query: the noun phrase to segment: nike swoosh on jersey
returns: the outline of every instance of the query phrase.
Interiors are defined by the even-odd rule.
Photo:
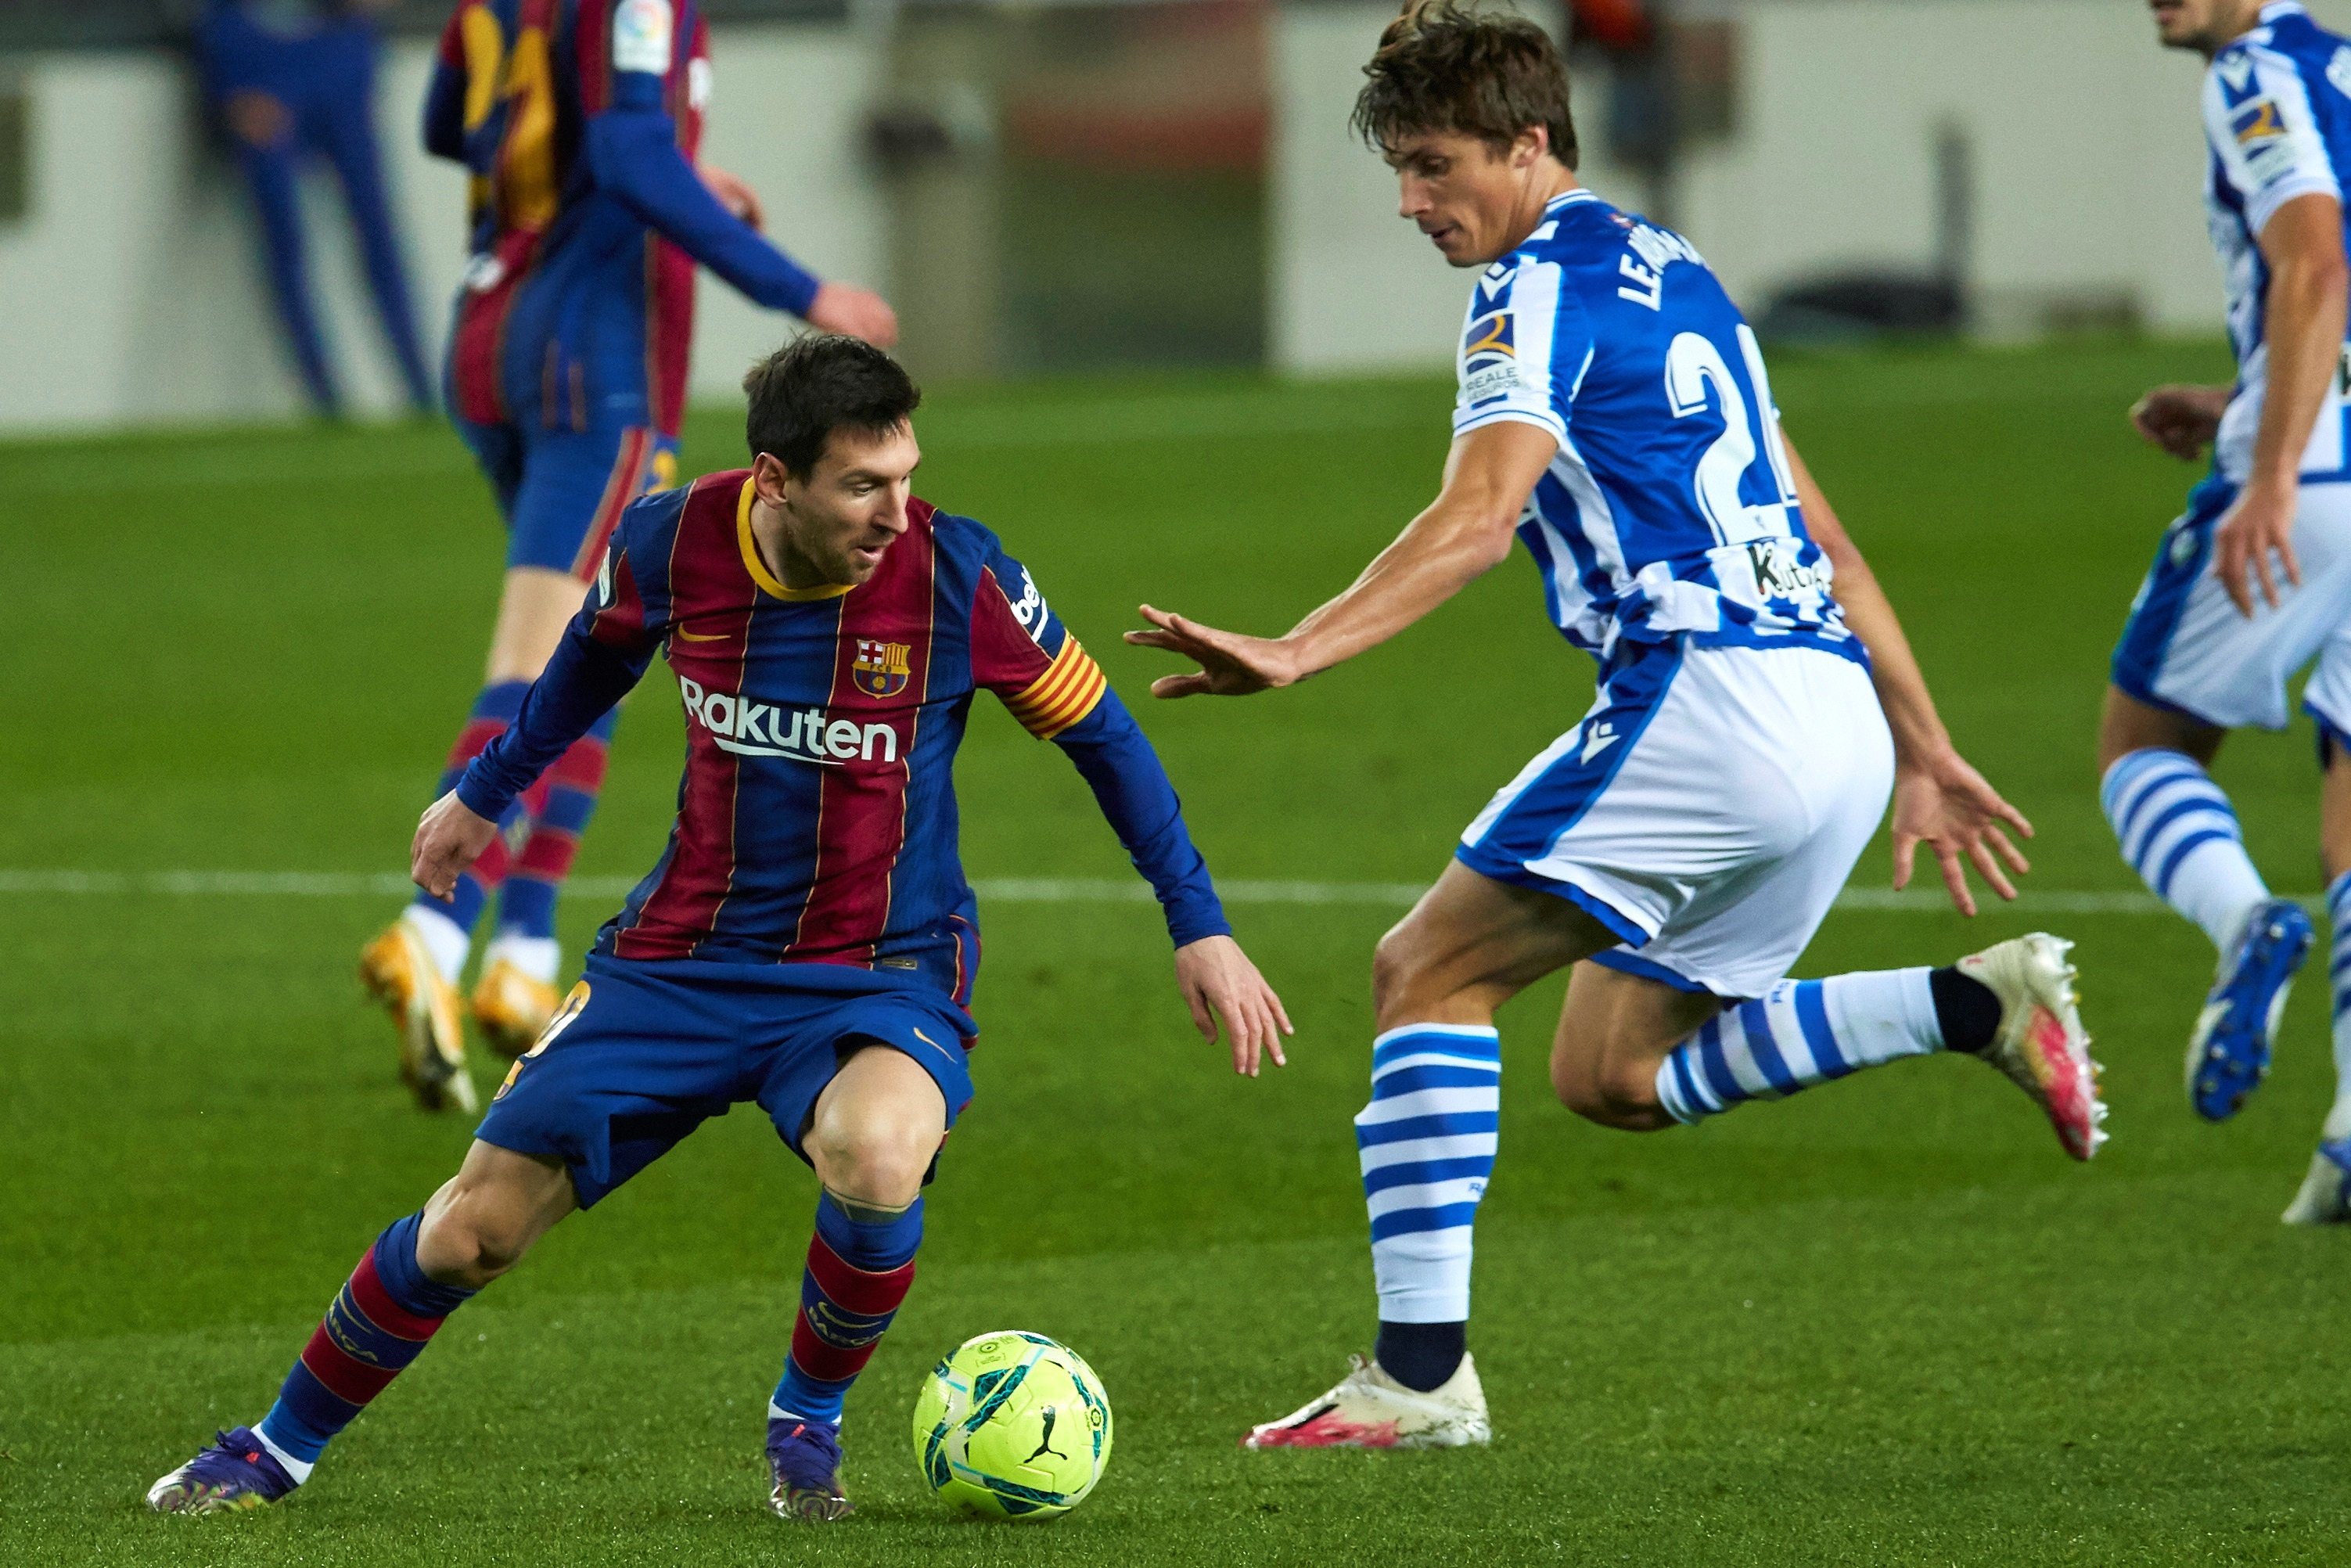
[[[675,629],[674,634],[684,641],[705,643],[729,640],[729,633],[706,634],[697,633],[681,627]]]

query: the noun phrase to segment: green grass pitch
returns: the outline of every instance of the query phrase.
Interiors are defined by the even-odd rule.
[[[1474,1343],[1499,1430],[1489,1451],[1409,1455],[1238,1453],[1235,1436],[1332,1382],[1374,1321],[1349,1119],[1364,1096],[1368,953],[1394,910],[1365,904],[1237,906],[1238,927],[1300,1024],[1289,1070],[1238,1082],[1189,1031],[1149,904],[1001,903],[987,910],[977,1098],[945,1158],[914,1294],[850,1403],[847,1479],[861,1513],[834,1529],[789,1528],[765,1514],[760,1414],[785,1344],[813,1186],[754,1112],[716,1122],[469,1307],[281,1510],[211,1521],[148,1516],[141,1491],[222,1426],[252,1419],[364,1244],[455,1167],[469,1126],[413,1111],[350,968],[395,899],[39,891],[0,903],[0,1559],[12,1563],[2262,1563],[2332,1561],[2351,1521],[2347,1237],[2281,1228],[2329,1091],[2323,960],[2296,993],[2273,1081],[2235,1124],[2208,1128],[2185,1108],[2178,1053],[2211,961],[2194,930],[2139,913],[1847,911],[1830,917],[1800,973],[1940,960],[2042,925],[2073,936],[2115,1109],[2111,1147],[2077,1168],[2012,1089],[1964,1060],[1911,1061],[1696,1129],[1642,1138],[1593,1129],[1551,1102],[1542,1066],[1556,982],[1507,1012],[1504,1150],[1480,1228]],[[253,433],[0,447],[7,674],[0,691],[0,872],[215,870],[392,873],[477,675],[501,552],[484,492],[445,430]],[[1547,632],[1523,557],[1392,645],[1299,690],[1239,704],[1147,705],[1142,686],[1169,664],[1117,643],[1138,600],[1270,632],[1334,591],[1427,497],[1444,450],[1447,389],[1427,381],[1304,387],[1208,379],[942,393],[922,417],[925,493],[998,528],[1137,707],[1166,757],[1211,863],[1226,878],[1425,883],[1485,796],[1582,710],[1590,672]],[[2192,475],[2132,439],[2122,412],[2153,381],[2226,374],[2213,347],[2092,347],[1779,360],[1786,423],[1902,608],[1960,744],[2038,823],[2033,887],[2078,894],[2134,888],[2096,814],[2091,740],[2105,657],[2140,571]],[[1035,1531],[954,1521],[921,1490],[905,1430],[920,1374],[969,1333],[1014,1325],[1066,1338],[1099,1368],[1118,1410],[1116,1459],[1093,1500]],[[961,770],[968,866],[981,877],[1130,875],[1072,770],[992,709],[977,719]],[[681,741],[670,681],[659,667],[628,711],[583,874],[635,874],[666,830]],[[2276,886],[2314,889],[2314,776],[2302,727],[2233,742],[2219,770]],[[689,468],[737,460],[730,416],[693,425]],[[567,904],[573,952],[614,901]],[[1882,843],[1856,876],[1883,885]]]

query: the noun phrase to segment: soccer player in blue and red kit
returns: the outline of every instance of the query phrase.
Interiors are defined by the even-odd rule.
[[[307,1478],[329,1441],[413,1357],[454,1310],[515,1263],[556,1220],[614,1190],[708,1117],[753,1101],[822,1184],[789,1353],[768,1414],[774,1509],[788,1518],[836,1519],[850,1511],[838,1478],[841,1400],[910,1287],[928,1171],[973,1086],[965,1059],[977,1029],[967,1012],[979,952],[974,896],[959,864],[951,770],[974,695],[986,688],[1074,762],[1165,911],[1178,985],[1204,1036],[1229,1035],[1236,1070],[1252,1075],[1290,1028],[1280,1002],[1235,942],[1157,757],[1098,668],[1050,610],[1034,580],[984,527],[910,497],[916,390],[887,355],[854,339],[804,338],[755,370],[748,382],[753,465],[639,502],[627,512],[585,604],[513,724],[424,815],[413,851],[417,883],[443,892],[493,840],[505,809],[666,653],[687,711],[688,759],[668,848],[602,934],[569,1000],[506,1080],[456,1176],[364,1254],[260,1424],[230,1431],[149,1491],[157,1510],[207,1512],[274,1502]]]
[[[509,532],[505,586],[482,688],[449,758],[443,789],[511,722],[576,609],[622,509],[643,492],[670,486],[684,394],[697,261],[759,304],[886,345],[895,338],[895,318],[877,295],[812,276],[758,234],[758,204],[739,180],[694,163],[712,79],[705,26],[695,0],[464,0],[446,28],[424,115],[425,145],[472,172],[473,259],[457,304],[448,368],[450,411],[494,487]],[[537,1037],[557,1005],[556,897],[601,792],[612,719],[607,715],[507,809],[506,831],[442,899],[424,894],[362,954],[361,977],[401,1029],[402,1073],[425,1108],[475,1108],[455,989],[480,916],[503,883],[498,919],[470,1009],[492,1047],[511,1057]]]

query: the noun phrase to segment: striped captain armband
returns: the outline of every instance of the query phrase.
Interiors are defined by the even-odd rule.
[[[1107,688],[1106,678],[1073,636],[1070,636],[1046,672],[1023,690],[1005,700],[1009,711],[1030,733],[1040,739],[1050,739],[1084,719],[1097,706]]]

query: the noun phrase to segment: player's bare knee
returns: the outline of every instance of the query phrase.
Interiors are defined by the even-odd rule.
[[[920,1195],[923,1179],[936,1151],[935,1134],[925,1138],[905,1128],[866,1128],[826,1144],[821,1159],[814,1160],[821,1182],[836,1197],[866,1206],[891,1208],[904,1207]]]
[[[1635,1060],[1603,1059],[1578,1053],[1556,1053],[1552,1065],[1552,1082],[1555,1095],[1568,1111],[1596,1124],[1619,1130],[1646,1131],[1669,1124],[1656,1092],[1654,1069]]]
[[[459,1192],[428,1206],[418,1240],[418,1260],[427,1274],[442,1282],[476,1290],[511,1270],[529,1249],[534,1228],[521,1218],[501,1214],[475,1189]]]
[[[1379,1029],[1394,1027],[1393,1015],[1409,1011],[1427,999],[1422,996],[1426,971],[1416,933],[1408,920],[1391,928],[1375,946],[1372,968],[1373,998]]]
[[[928,1117],[881,1113],[858,1118],[825,1117],[812,1132],[806,1149],[821,1183],[837,1197],[869,1206],[901,1208],[917,1197],[939,1144],[939,1129]]]

